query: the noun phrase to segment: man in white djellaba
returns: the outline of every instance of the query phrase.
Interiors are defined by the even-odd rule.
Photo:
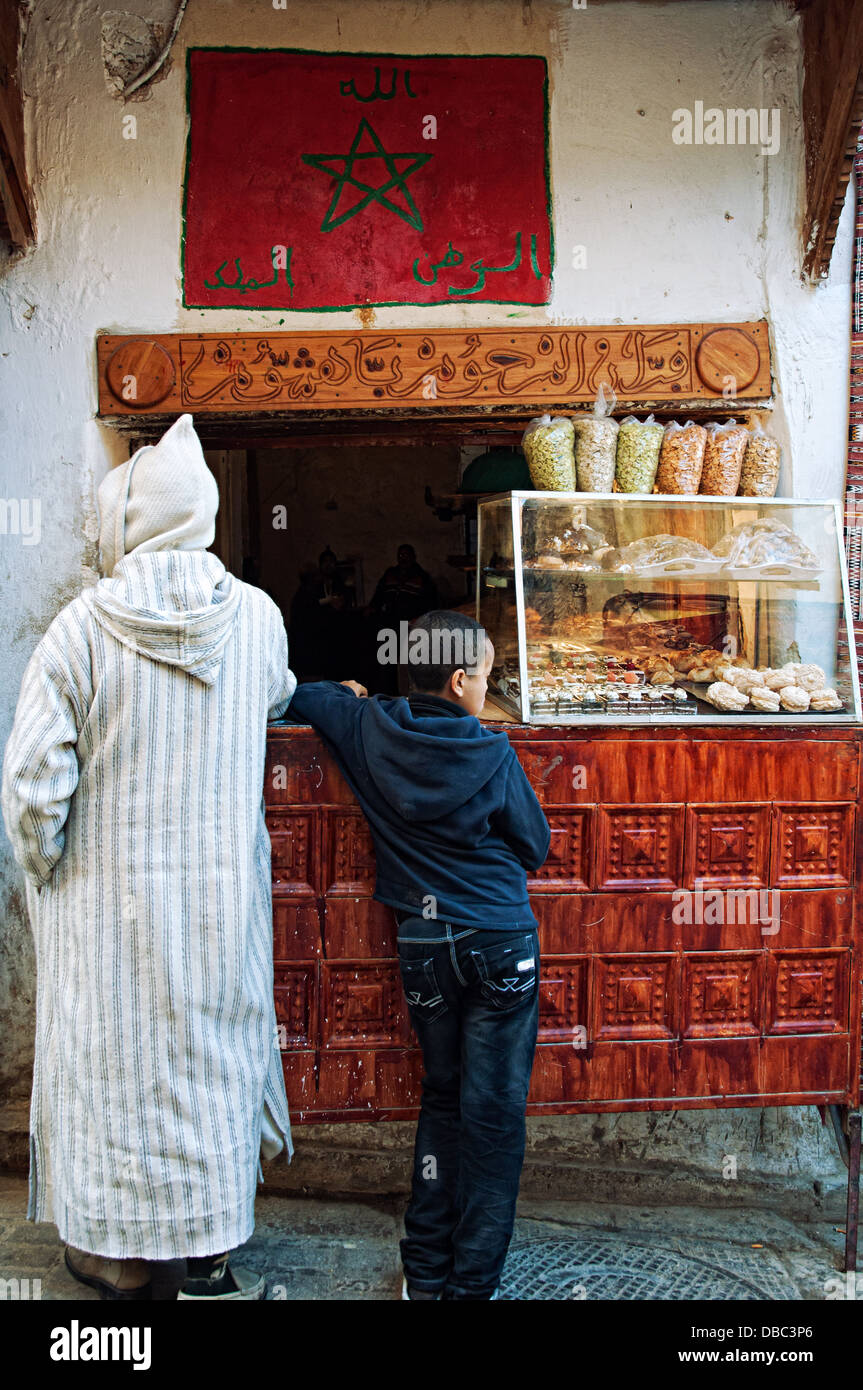
[[[264,1278],[228,1262],[228,1254],[252,1235],[260,1158],[293,1148],[274,1015],[269,838],[262,809],[267,723],[283,713],[295,688],[281,614],[265,593],[234,578],[211,551],[219,498],[190,415],[182,415],[160,440],[109,472],[99,488],[101,580],[65,607],[53,621],[27,666],[3,768],[2,810],[16,858],[24,872],[38,971],[34,1081],[31,1111],[29,1219],[57,1223],[71,1274],[109,1299],[149,1298],[152,1261],[188,1260],[180,1299],[263,1299]]]

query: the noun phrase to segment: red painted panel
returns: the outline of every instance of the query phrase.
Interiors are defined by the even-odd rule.
[[[539,56],[484,56],[406,55],[268,50],[190,49],[189,132],[183,302],[198,307],[309,309],[385,304],[546,303],[550,292],[551,250],[546,162],[546,62]],[[282,264],[270,254],[275,246],[287,246],[291,258]],[[338,372],[338,362],[328,362],[330,377]]]

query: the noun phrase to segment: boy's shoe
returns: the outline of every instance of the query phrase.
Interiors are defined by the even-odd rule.
[[[403,1278],[401,1299],[415,1301],[440,1301],[442,1298],[442,1291],[436,1291],[420,1290],[415,1288],[411,1289],[408,1285],[407,1280]]]
[[[199,1276],[187,1277],[176,1298],[181,1301],[256,1301],[264,1299],[266,1290],[265,1276],[241,1266],[234,1267],[229,1264],[227,1255],[211,1262],[209,1271]]]
[[[98,1291],[101,1299],[107,1301],[145,1301],[151,1298],[150,1270],[146,1261],[112,1259],[90,1254],[67,1245],[64,1254],[64,1262],[69,1273],[79,1282]]]

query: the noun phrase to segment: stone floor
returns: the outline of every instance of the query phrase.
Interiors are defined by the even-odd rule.
[[[503,1298],[592,1300],[623,1299],[825,1300],[849,1295],[845,1278],[839,1274],[844,1230],[833,1222],[803,1222],[792,1215],[748,1209],[719,1212],[687,1207],[616,1207],[572,1202],[524,1201],[500,1292]],[[258,1199],[256,1232],[236,1260],[267,1273],[269,1298],[280,1300],[388,1300],[400,1297],[399,1242],[402,1204],[388,1201],[343,1201],[271,1196]],[[26,1181],[18,1175],[0,1176],[0,1279],[19,1281],[20,1293],[52,1300],[97,1299],[96,1293],[75,1283],[63,1267],[62,1249],[53,1226],[26,1223]],[[160,1269],[160,1292],[170,1297],[172,1268]],[[856,1296],[863,1301],[863,1277],[858,1275]]]

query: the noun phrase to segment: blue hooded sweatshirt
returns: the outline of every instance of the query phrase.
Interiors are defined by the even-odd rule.
[[[543,864],[550,844],[549,825],[505,732],[489,730],[453,703],[432,695],[358,697],[341,684],[327,681],[298,686],[285,716],[294,723],[311,724],[331,748],[371,827],[377,862],[376,899],[406,913],[477,928],[517,930],[537,924],[527,896],[526,875]]]

